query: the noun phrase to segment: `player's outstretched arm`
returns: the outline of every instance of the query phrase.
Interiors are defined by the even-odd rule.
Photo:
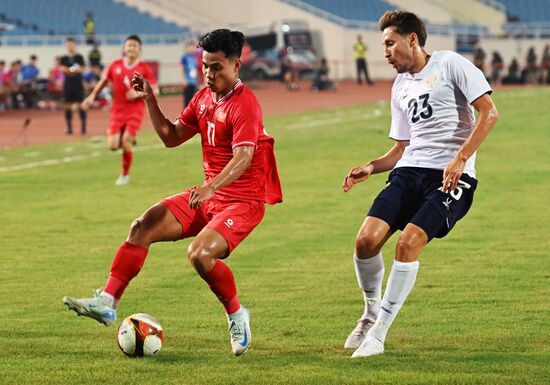
[[[450,192],[455,190],[458,184],[459,180],[463,173],[466,162],[480,146],[498,120],[499,114],[489,94],[485,94],[471,103],[478,113],[478,115],[473,130],[460,149],[455,157],[447,166],[444,171],[443,180],[444,192]]]
[[[153,126],[166,147],[175,147],[185,142],[195,135],[195,132],[184,126],[180,122],[174,123],[172,122],[165,116],[160,107],[154,90],[148,80],[140,74],[136,72],[133,77],[132,80],[133,89],[145,100]]]
[[[233,149],[233,157],[219,174],[208,183],[192,191],[189,200],[189,208],[192,209],[196,208],[203,202],[209,199],[213,196],[214,192],[232,183],[240,177],[250,166],[254,153],[255,146],[239,146]]]
[[[369,178],[373,174],[384,172],[393,169],[402,156],[405,149],[409,144],[409,141],[395,141],[394,146],[383,156],[364,165],[357,166],[351,169],[344,179],[343,186],[344,192],[348,192],[355,184],[362,182]]]
[[[84,109],[88,109],[93,103],[99,93],[108,83],[110,81],[104,77],[102,77],[98,82],[90,94],[84,100],[81,104],[82,108]]]

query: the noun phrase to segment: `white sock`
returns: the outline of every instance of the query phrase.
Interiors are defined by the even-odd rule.
[[[109,306],[115,310],[118,304],[118,300],[115,297],[110,294],[105,292],[106,291],[102,291],[99,296],[100,300],[105,304]]]
[[[396,316],[412,289],[414,285],[419,266],[419,262],[404,262],[394,261],[388,280],[381,306],[381,310],[375,323],[368,333],[368,335],[378,339],[382,342],[384,342],[389,328],[393,322]]]
[[[359,287],[363,290],[364,301],[365,303],[364,312],[361,318],[362,319],[368,318],[372,320],[376,320],[380,309],[380,305],[382,282],[384,274],[384,266],[382,253],[380,251],[376,256],[366,259],[359,259],[355,253],[354,256],[354,262],[357,279]]]
[[[228,317],[233,317],[239,315],[241,315],[244,311],[244,309],[242,305],[241,305],[237,311],[233,313],[228,315]]]

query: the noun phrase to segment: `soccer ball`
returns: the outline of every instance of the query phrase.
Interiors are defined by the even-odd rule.
[[[158,354],[163,346],[164,338],[164,332],[162,326],[155,318],[148,314],[142,313],[138,313],[125,318],[117,330],[117,338],[118,344],[123,353],[130,357],[134,357],[153,356]]]

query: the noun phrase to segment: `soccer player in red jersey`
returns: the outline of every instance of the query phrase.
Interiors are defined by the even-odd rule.
[[[123,47],[123,57],[112,62],[101,79],[87,98],[82,102],[83,108],[89,108],[97,97],[100,92],[107,84],[111,83],[113,90],[113,103],[108,132],[108,145],[112,152],[122,148],[122,171],[116,182],[116,185],[126,185],[129,181],[129,174],[133,157],[132,147],[142,122],[145,108],[144,95],[136,92],[133,88],[131,82],[134,72],[138,72],[147,78],[154,88],[154,92],[158,94],[156,80],[152,70],[147,64],[140,61],[141,49],[142,44],[140,38],[136,35],[131,35],[126,40]]]
[[[119,249],[112,263],[109,277],[103,291],[97,292],[95,298],[82,299],[64,298],[64,303],[72,310],[108,325],[115,321],[117,303],[132,278],[138,274],[144,262],[151,242],[172,241],[195,236],[188,248],[188,258],[195,269],[224,306],[227,315],[233,354],[240,355],[247,351],[251,340],[249,311],[240,304],[232,271],[223,261],[260,222],[264,214],[264,203],[274,204],[282,201],[282,194],[273,151],[273,139],[264,131],[261,109],[255,96],[238,78],[241,63],[240,56],[245,37],[241,32],[218,29],[204,35],[198,44],[203,48],[203,70],[207,86],[196,94],[173,124],[161,110],[150,83],[142,74],[136,73],[132,81],[135,91],[144,96],[154,128],[167,148],[178,146],[198,134],[201,136],[205,179],[202,185],[164,199],[146,211],[133,222],[127,239]]]

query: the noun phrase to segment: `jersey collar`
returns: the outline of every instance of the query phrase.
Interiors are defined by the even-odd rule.
[[[411,80],[421,80],[425,78],[428,74],[431,68],[433,62],[434,64],[435,60],[435,58],[438,53],[437,51],[433,51],[431,55],[430,59],[428,62],[420,72],[413,74],[406,72],[404,75],[405,78]]]
[[[236,90],[243,86],[243,83],[239,77],[236,82],[230,91],[219,100],[217,101],[215,100],[215,96],[214,92],[211,92],[212,99],[214,104],[220,104],[228,100],[235,91]]]
[[[137,59],[132,66],[128,65],[127,59],[124,56],[122,59],[123,64],[126,69],[132,69],[136,67],[140,62],[140,59]]]

